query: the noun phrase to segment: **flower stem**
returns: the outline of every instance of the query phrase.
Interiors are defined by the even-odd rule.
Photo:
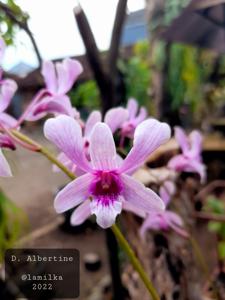
[[[130,259],[131,262],[136,271],[139,273],[140,277],[151,295],[153,300],[160,300],[160,298],[157,292],[143,268],[139,261],[134,252],[127,241],[118,227],[117,227],[115,223],[111,228],[119,243]],[[10,130],[11,136],[13,136],[16,138],[15,141],[20,140],[29,145],[34,147],[35,151],[40,153],[44,155],[47,159],[60,168],[70,179],[74,180],[76,177],[73,173],[68,170],[61,162],[54,157],[49,150],[30,138],[20,132],[16,130]]]
[[[160,298],[157,292],[149,278],[139,261],[134,252],[125,238],[120,230],[116,224],[113,224],[111,228],[119,243],[129,258],[132,264],[135,269],[139,274],[142,280],[149,292],[152,297],[153,300],[160,300]]]
[[[207,278],[210,276],[208,265],[207,265],[204,257],[202,253],[202,251],[198,243],[194,237],[190,234],[189,235],[189,240],[191,244],[194,251],[196,257],[199,263],[199,264],[201,267]]]
[[[15,136],[15,142],[18,139],[29,145],[34,147],[35,150],[34,151],[42,154],[50,161],[63,171],[70,179],[74,180],[77,177],[69,170],[53,155],[51,153],[47,148],[41,145],[27,136],[16,130],[10,130],[11,134],[11,137]]]

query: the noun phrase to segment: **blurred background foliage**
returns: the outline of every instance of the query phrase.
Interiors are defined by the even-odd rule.
[[[15,246],[15,243],[24,231],[28,226],[28,220],[26,214],[19,208],[9,199],[7,197],[1,190],[0,192],[0,264],[2,261],[4,256],[5,250],[14,246]]]
[[[218,245],[218,253],[219,259],[224,260],[225,260],[225,223],[221,222],[211,221],[208,223],[208,227],[209,231],[213,232],[217,235]],[[223,200],[217,198],[211,197],[210,196],[207,200],[206,207],[206,211],[207,211],[220,215],[225,215],[225,205],[223,201]]]
[[[8,17],[4,11],[5,10],[0,9],[0,32],[8,46],[14,43],[15,36],[18,29],[18,25],[10,18]],[[26,23],[29,18],[28,14],[23,12],[20,7],[16,4],[14,0],[7,0],[3,1],[0,1],[4,4],[6,4],[13,13],[17,20],[22,23]]]
[[[85,82],[78,85],[77,88],[72,90],[69,94],[71,101],[73,106],[82,111],[85,107],[88,113],[92,110],[101,108],[100,107],[100,96],[98,88],[96,82],[93,80],[89,80]]]

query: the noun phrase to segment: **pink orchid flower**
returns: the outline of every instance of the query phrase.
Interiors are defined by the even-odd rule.
[[[6,113],[5,112],[5,111],[8,107],[11,101],[13,96],[17,89],[17,85],[16,84],[13,80],[7,79],[2,79],[3,72],[0,69],[0,129],[8,128],[12,128],[16,126],[17,122],[18,121]],[[1,148],[0,151],[0,176],[2,176],[7,177],[12,175],[11,172],[9,165],[3,154]],[[16,149],[14,143],[11,138],[4,134],[5,133],[0,133],[0,148],[4,147],[12,149]],[[1,37],[0,40],[0,59],[1,61],[4,54],[4,51],[6,46],[4,41]]]
[[[164,204],[158,195],[128,175],[132,171],[142,164],[151,153],[170,138],[170,129],[168,125],[155,120],[147,120],[141,123],[136,129],[134,135],[134,142],[132,148],[124,161],[118,162],[116,149],[112,133],[107,124],[98,122],[91,131],[89,148],[90,156],[90,161],[88,161],[83,150],[83,140],[81,128],[77,121],[70,117],[63,115],[47,120],[44,126],[44,135],[51,141],[72,161],[81,169],[86,173],[79,177],[67,185],[64,189],[59,192],[54,201],[54,205],[57,212],[61,213],[77,206],[71,217],[71,222],[74,226],[80,223],[92,214],[96,214],[97,222],[101,227],[106,228],[110,227],[115,221],[117,215],[121,213],[124,201],[146,212],[154,210],[164,210]]]
[[[205,182],[206,178],[206,170],[205,166],[202,162],[201,152],[202,150],[202,136],[200,132],[196,130],[192,131],[188,137],[183,130],[179,127],[175,127],[175,138],[182,150],[182,154],[177,155],[170,160],[168,164],[168,167],[178,172],[195,172],[199,174],[201,179],[201,182]]]
[[[120,131],[121,137],[120,145],[122,148],[125,137],[132,138],[133,138],[134,133],[135,129],[141,122],[145,120],[147,116],[147,112],[145,108],[143,107],[140,108],[139,113],[138,112],[138,103],[135,99],[131,98],[128,101],[127,105],[128,115],[128,119],[122,124],[121,129],[121,133]]]
[[[42,73],[45,81],[46,87],[40,91],[34,99],[23,117],[26,120],[31,121],[35,121],[41,119],[49,113],[56,115],[61,114],[65,114],[73,117],[77,117],[78,112],[72,106],[69,97],[66,95],[72,87],[78,76],[82,73],[83,69],[81,65],[78,61],[67,58],[60,63],[58,61],[55,65],[50,61],[43,62]]]
[[[90,160],[89,147],[90,141],[90,137],[92,130],[97,123],[102,121],[102,114],[98,111],[93,111],[89,116],[86,121],[87,122],[83,124],[82,128],[83,144],[85,154],[88,160]],[[119,108],[113,108],[108,111],[105,116],[104,121],[110,128],[113,134],[127,118],[128,113],[127,110],[121,107],[117,107]],[[84,173],[80,169],[62,152],[61,152],[58,157],[59,161],[65,165],[69,170],[78,176]],[[58,167],[54,166],[53,165],[53,170],[55,171],[59,171]]]
[[[3,79],[1,78],[2,74],[1,72],[0,77],[0,127],[9,129],[10,128],[16,128],[17,126],[17,120],[5,112],[10,104],[13,97],[17,89],[17,85],[14,80],[8,79]],[[0,133],[0,147],[9,148],[13,150],[15,150],[15,145],[11,138],[8,136],[2,133]]]
[[[17,89],[17,85],[16,82],[10,79],[3,79],[3,71],[4,70],[0,69],[0,127],[9,129],[10,128],[15,128],[18,121],[5,112],[9,106],[14,95]],[[15,149],[15,145],[11,138],[6,135],[2,133],[0,133],[0,147],[2,147],[9,148],[13,150]],[[1,61],[4,55],[5,50],[6,46],[4,41],[1,37],[0,40],[0,61]]]
[[[148,214],[140,229],[140,234],[143,238],[144,237],[147,231],[152,229],[153,230],[160,230],[167,231],[172,228],[175,232],[184,237],[188,237],[188,234],[183,227],[183,221],[179,215],[171,211],[167,210],[163,211],[153,211]],[[166,208],[175,192],[175,186],[173,182],[171,181],[166,181],[161,187],[159,193],[165,205]]]

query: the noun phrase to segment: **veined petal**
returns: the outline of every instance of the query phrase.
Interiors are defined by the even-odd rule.
[[[72,223],[70,224],[76,226],[81,224],[85,222],[91,215],[90,204],[90,200],[86,200],[75,209],[71,216],[70,222]]]
[[[142,218],[145,218],[146,216],[146,211],[144,211],[138,208],[134,205],[128,201],[125,201],[125,199],[122,203],[122,205],[123,209],[129,212],[131,212],[136,215]]]
[[[154,119],[148,119],[139,124],[136,129],[134,135],[134,139],[133,146],[126,158],[121,168],[121,172],[130,172],[138,167],[142,165],[152,152],[157,149],[160,145],[164,143],[170,138],[171,132],[170,127],[166,123],[162,123]]]
[[[48,113],[59,114],[63,114],[70,115],[74,114],[73,109],[71,105],[70,101],[68,97],[64,95],[65,96],[48,96],[42,99],[39,103],[34,106],[32,112],[31,112],[34,117],[37,120],[38,117],[41,118],[43,117],[43,113],[48,114]]]
[[[64,59],[62,63],[58,63],[57,62],[56,67],[58,78],[58,94],[66,94],[72,87],[78,76],[82,73],[83,69],[82,65],[76,60],[75,60],[68,58],[66,59]]]
[[[16,127],[18,121],[14,118],[8,114],[3,112],[4,113],[0,113],[0,124],[4,125],[3,126],[7,128],[11,128]]]
[[[124,122],[128,119],[128,110],[121,107],[117,107],[119,108],[113,108],[108,111],[105,116],[104,121],[110,128],[112,132],[113,133],[122,126]]]
[[[111,130],[110,129],[106,124],[102,123],[97,123],[94,127],[91,134],[90,139],[90,152],[91,162],[94,169],[99,170],[112,170],[116,169],[118,165],[118,161],[117,156],[115,145]]]
[[[43,75],[46,85],[47,88],[50,93],[55,94],[57,91],[57,85],[56,72],[55,67],[52,61],[46,61],[44,62],[43,63],[41,73]]]
[[[47,139],[54,143],[61,151],[65,153],[66,156],[80,168],[88,172],[90,171],[90,167],[88,162],[84,154],[83,147],[83,140],[82,135],[81,128],[77,121],[70,117],[65,115],[61,115],[57,117],[49,119],[45,122],[44,129],[44,133]]]
[[[153,211],[161,211],[165,209],[165,205],[159,196],[154,192],[150,189],[145,187],[142,183],[139,182],[127,175],[123,174],[121,176],[122,183],[123,181],[124,187],[122,193],[126,201],[130,202],[131,204],[135,206],[139,209],[143,210],[148,213],[150,213]]]
[[[202,163],[195,160],[190,160],[189,163],[188,167],[190,170],[190,171],[198,173],[200,177],[202,183],[205,183],[206,179],[206,166]]]
[[[93,111],[89,116],[86,122],[84,132],[84,136],[86,137],[90,135],[93,128],[96,123],[101,122],[102,118],[102,116],[100,112],[98,111]]]
[[[91,174],[85,174],[69,183],[66,187],[61,190],[57,195],[54,202],[54,206],[57,213],[61,213],[66,211],[78,205],[82,202],[88,198],[89,193],[88,189],[91,182],[93,178]]]
[[[129,118],[131,119],[135,118],[136,115],[138,110],[138,104],[136,99],[132,98],[131,97],[128,101],[127,106],[127,108],[129,112]]]
[[[179,171],[184,171],[188,164],[188,159],[181,154],[179,155],[177,155],[170,159],[168,163],[168,168],[169,168],[176,171],[181,172]]]
[[[156,213],[152,213],[148,215],[144,221],[140,229],[140,234],[143,239],[146,233],[149,229],[152,230],[150,229],[156,230],[160,230],[161,228],[160,224],[161,225],[165,225],[164,226],[164,228],[168,226],[167,225],[166,223],[164,224],[164,220],[162,219],[161,215],[160,215]]]
[[[190,156],[191,157],[199,157],[201,153],[202,149],[202,146],[203,140],[202,136],[200,132],[196,130],[193,130],[189,136],[191,145]]]
[[[175,186],[174,182],[173,182],[169,180],[168,180],[164,182],[161,186],[159,190],[159,193],[161,198],[167,207],[167,205],[168,205],[170,201],[172,196],[174,195],[175,191]]]
[[[190,149],[190,147],[187,135],[186,134],[182,128],[177,126],[177,127],[174,128],[175,136],[175,138],[179,145],[183,153],[187,153]]]
[[[171,228],[177,233],[182,236],[186,238],[189,236],[188,232],[184,229],[183,224],[184,226],[183,221],[180,216],[175,213],[170,211],[166,211],[165,214],[166,221]]]
[[[0,98],[1,96],[0,107],[0,112],[3,112],[9,105],[18,87],[15,81],[10,79],[6,79],[1,81],[1,93]]]
[[[138,115],[133,121],[135,127],[143,121],[145,120],[148,114],[146,108],[142,107],[141,106],[140,111]]]
[[[96,221],[99,226],[105,229],[111,227],[115,222],[117,215],[121,213],[122,209],[122,202],[120,201],[114,201],[111,203],[107,205],[102,205],[98,200],[94,199],[93,198],[90,205],[92,214],[95,214],[96,216]]]
[[[12,175],[10,167],[6,159],[3,154],[1,148],[0,151],[0,176],[5,177],[11,177]]]

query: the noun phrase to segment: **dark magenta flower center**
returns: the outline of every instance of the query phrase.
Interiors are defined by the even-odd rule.
[[[102,202],[102,204],[107,205],[111,203],[118,198],[122,191],[123,187],[123,185],[118,173],[115,171],[96,171],[94,174],[94,179],[90,187],[90,194],[96,199]]]

